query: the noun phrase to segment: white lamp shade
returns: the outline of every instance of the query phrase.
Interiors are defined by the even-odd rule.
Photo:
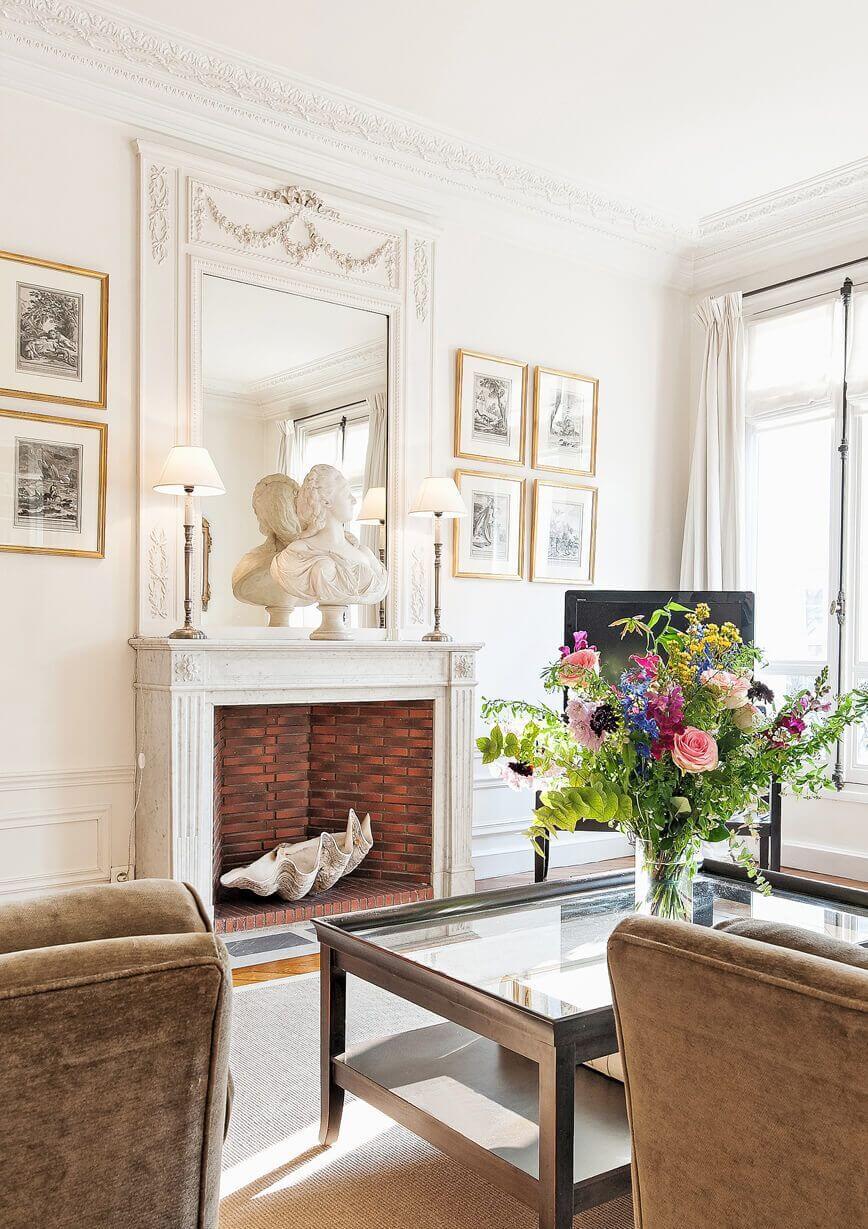
[[[207,449],[202,447],[176,446],[171,449],[154,490],[161,493],[183,495],[189,487],[197,497],[225,494],[225,488]]]
[[[459,518],[467,515],[466,505],[454,481],[450,478],[433,476],[429,476],[422,481],[410,511],[410,515],[431,516],[439,514],[446,518]]]
[[[360,523],[383,523],[386,519],[386,487],[371,487],[365,492],[359,513],[355,520]]]

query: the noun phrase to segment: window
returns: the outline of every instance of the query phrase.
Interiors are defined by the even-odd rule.
[[[862,564],[868,551],[868,297],[855,290],[846,312],[840,286],[834,292],[815,295],[803,304],[756,311],[747,321],[746,418],[747,424],[748,566],[756,596],[756,635],[767,654],[771,684],[779,695],[811,683],[822,666],[828,666],[834,688],[840,671],[842,689],[868,684],[868,574]],[[840,780],[868,784],[868,728],[862,727],[849,736],[840,756]],[[848,340],[846,408],[844,394],[845,326]],[[841,443],[847,443],[846,475],[842,482]]]
[[[298,473],[303,476],[314,464],[330,464],[341,470],[348,481],[358,511],[362,498],[369,429],[369,417],[366,404],[362,402],[327,414],[318,414],[307,419],[300,419],[297,424]],[[290,615],[290,626],[316,627],[321,619],[316,606],[299,608]],[[360,607],[351,606],[349,615],[352,626],[358,626]],[[362,527],[355,520],[348,525],[349,531],[359,538]]]

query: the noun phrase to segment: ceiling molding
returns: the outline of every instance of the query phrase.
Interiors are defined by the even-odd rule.
[[[393,171],[426,176],[444,185],[594,232],[603,232],[639,246],[667,250],[693,235],[681,220],[474,143],[401,112],[285,72],[273,66],[184,35],[154,23],[145,24],[110,6],[61,3],[57,0],[1,0],[0,5],[0,40],[45,62],[73,64],[115,82],[122,81],[179,109],[204,108],[231,118],[317,140],[340,153],[388,165]]]
[[[360,389],[367,385],[386,381],[387,347],[385,341],[373,341],[346,348],[250,382],[206,379],[203,390],[210,395],[250,406],[255,417],[269,418],[279,416],[289,408],[306,408],[312,398],[321,399],[324,395],[352,388]]]
[[[824,251],[857,245],[860,254],[868,245],[866,210],[868,206],[868,162],[867,158],[702,218],[699,225],[700,238],[694,253],[694,288],[718,285],[787,263],[808,260]]]
[[[807,256],[809,251],[862,234],[868,193],[868,158],[704,217],[694,224],[464,139],[460,135],[362,97],[324,85],[103,4],[64,3],[59,0],[0,0],[0,54],[4,84],[232,155],[295,171],[400,205],[457,216],[522,243],[687,290],[742,277],[746,271]]]

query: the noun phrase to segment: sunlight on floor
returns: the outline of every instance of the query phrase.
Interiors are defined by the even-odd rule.
[[[372,1108],[354,1100],[345,1107],[339,1140],[329,1148],[320,1148],[318,1140],[319,1123],[314,1123],[244,1160],[224,1172],[221,1181],[221,1198],[225,1198],[260,1180],[268,1174],[288,1165],[297,1157],[312,1153],[311,1157],[273,1185],[265,1187],[256,1193],[257,1198],[297,1184],[331,1165],[339,1158],[393,1128],[395,1124]]]

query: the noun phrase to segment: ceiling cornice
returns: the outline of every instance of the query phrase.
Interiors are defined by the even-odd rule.
[[[699,224],[700,238],[694,253],[694,287],[698,288],[724,284],[789,261],[809,261],[822,252],[854,245],[868,251],[868,162],[866,158],[704,217]]]
[[[385,341],[370,341],[327,354],[318,358],[249,382],[206,379],[203,390],[208,394],[256,407],[255,416],[268,418],[286,409],[287,404],[306,403],[309,399],[351,388],[360,388],[369,382],[385,382],[387,347]]]
[[[317,83],[103,4],[63,3],[59,0],[0,0],[0,60],[5,84],[116,119],[276,167],[288,164],[316,179],[424,210],[464,210],[474,201],[480,225],[498,218],[523,242],[687,289],[737,281],[751,270],[805,256],[831,242],[846,243],[863,233],[868,191],[868,158],[705,217],[695,225],[474,143],[457,134],[359,96]]]
[[[144,23],[110,6],[61,3],[57,0],[1,0],[0,5],[0,39],[29,52],[96,70],[172,101],[175,106],[200,107],[308,138],[314,136],[336,150],[388,164],[394,170],[426,175],[455,189],[497,199],[512,206],[649,247],[668,249],[691,234],[680,220],[477,144],[404,113],[282,71],[276,67],[183,35],[154,23]]]

